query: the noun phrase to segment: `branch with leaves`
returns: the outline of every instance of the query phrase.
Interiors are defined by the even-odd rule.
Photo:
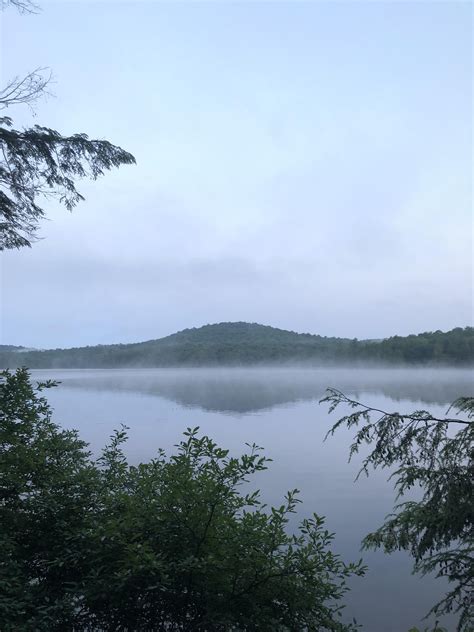
[[[90,140],[86,134],[64,136],[50,128],[37,125],[28,129],[16,130],[10,117],[0,117],[0,250],[30,246],[36,235],[40,219],[45,216],[45,211],[39,200],[54,198],[71,210],[83,197],[76,188],[75,180],[86,177],[95,179],[111,168],[135,163],[135,158],[128,152],[104,140]],[[46,68],[37,68],[22,78],[16,76],[0,92],[0,110],[16,105],[26,105],[30,107],[41,97],[48,93],[47,88],[51,81],[51,73]],[[4,9],[11,5],[22,12],[33,13],[39,9],[31,0],[0,0],[0,10]]]
[[[90,140],[86,134],[77,134],[66,137],[49,128],[38,126],[23,130],[14,130],[11,118],[3,117],[0,121],[0,250],[28,246],[35,237],[39,220],[46,214],[39,202],[39,198],[54,198],[71,210],[83,197],[76,188],[75,179],[88,177],[95,180],[107,170],[125,164],[135,164],[135,158],[128,152],[104,140]]]
[[[390,412],[368,406],[348,397],[339,390],[330,388],[320,403],[328,403],[330,414],[341,405],[350,411],[336,422],[326,436],[332,435],[340,428],[357,429],[350,450],[350,459],[367,445],[370,451],[363,459],[359,473],[369,474],[370,469],[383,468],[395,469],[391,474],[399,500],[411,490],[421,490],[421,500],[400,502],[378,530],[367,535],[362,543],[364,548],[382,548],[388,553],[401,549],[409,551],[415,559],[414,571],[423,574],[435,572],[437,577],[445,577],[454,586],[439,603],[435,604],[429,614],[441,615],[450,612],[458,613],[459,619],[457,630],[461,632],[471,632],[474,624],[474,442],[474,397],[462,397],[456,400],[448,410],[447,415],[452,411],[456,414],[439,419],[424,409],[408,414]],[[466,414],[464,419],[457,417],[462,413]]]

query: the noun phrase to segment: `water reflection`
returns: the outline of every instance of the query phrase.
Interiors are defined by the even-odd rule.
[[[324,408],[315,404],[329,386],[334,386],[357,398],[384,409],[406,411],[423,407],[441,416],[454,398],[472,392],[472,372],[467,370],[343,369],[154,369],[148,370],[33,371],[36,379],[53,378],[62,381],[61,387],[46,394],[54,410],[53,419],[65,427],[76,428],[97,456],[113,430],[123,422],[130,427],[126,452],[130,462],[134,464],[154,458],[159,447],[171,452],[187,426],[197,426],[233,454],[240,455],[248,442],[264,446],[266,454],[274,460],[267,472],[260,473],[253,484],[262,490],[262,496],[268,504],[279,505],[286,490],[298,487],[304,502],[300,511],[309,516],[314,511],[326,517],[328,528],[336,533],[335,549],[348,561],[360,558],[360,542],[365,535],[383,522],[384,516],[392,510],[394,500],[393,483],[387,481],[390,472],[380,470],[354,483],[361,459],[348,464],[347,459],[352,433],[342,430],[324,444],[323,439],[336,417],[328,417]],[[431,576],[423,578],[411,576],[412,559],[404,552],[388,556],[379,551],[363,553],[370,572],[364,579],[352,582],[352,590],[347,597],[346,620],[353,616],[363,623],[363,632],[403,632],[416,625],[423,630],[429,622],[420,620],[444,591],[443,583]],[[448,630],[454,630],[453,617],[441,620]]]
[[[395,401],[403,400],[421,404],[447,405],[459,396],[469,394],[473,388],[472,371],[456,369],[260,369],[172,369],[35,371],[35,376],[56,378],[62,381],[63,387],[93,391],[118,392],[129,392],[160,397],[184,406],[209,411],[246,414],[304,401],[316,401],[320,399],[328,386],[333,386],[356,398],[366,395],[381,394]]]

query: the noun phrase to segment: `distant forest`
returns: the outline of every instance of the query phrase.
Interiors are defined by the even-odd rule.
[[[345,364],[468,365],[474,364],[474,327],[456,328],[448,332],[428,332],[404,337],[396,336],[376,341],[339,338],[297,333],[257,324],[245,323],[221,323],[182,331],[164,338],[140,343],[105,345],[66,349],[42,350],[25,350],[21,347],[0,347],[0,368],[24,366],[31,368],[103,368],[136,367],[221,366],[267,365],[300,363],[314,365]]]

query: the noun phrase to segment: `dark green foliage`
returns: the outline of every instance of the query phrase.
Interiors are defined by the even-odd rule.
[[[83,197],[76,188],[75,180],[86,177],[95,179],[113,167],[135,163],[134,156],[105,140],[90,140],[86,134],[75,134],[71,136],[63,136],[55,130],[37,125],[29,129],[16,130],[10,117],[5,116],[0,119],[0,250],[30,246],[37,230],[39,220],[45,216],[45,212],[39,202],[40,198],[60,200],[70,211]],[[21,104],[31,107],[33,103],[47,93],[47,87],[52,75],[44,74],[45,68],[37,68],[23,77],[14,77],[0,92],[0,110]],[[30,0],[0,0],[0,11],[11,5],[23,13],[35,13],[39,8]]]
[[[288,519],[298,503],[297,490],[289,492],[280,508],[262,506],[258,492],[249,492],[248,478],[267,467],[267,460],[255,444],[243,457],[234,458],[206,437],[198,437],[197,429],[189,430],[170,458],[160,451],[153,461],[135,467],[128,464],[122,450],[126,431],[116,432],[100,459],[94,461],[76,432],[60,430],[52,421],[49,405],[31,384],[27,370],[21,368],[14,374],[5,371],[0,386],[0,548],[0,617],[2,631],[25,630],[190,630],[334,631],[355,630],[355,624],[343,625],[339,614],[348,576],[364,574],[362,563],[346,565],[330,549],[332,538],[318,515],[302,522],[295,536],[288,533]]]
[[[474,364],[474,327],[457,328],[447,332],[424,333],[416,336],[396,337],[377,342],[371,342],[296,333],[258,324],[257,323],[223,323],[185,330],[161,339],[132,344],[102,345],[91,347],[26,352],[21,355],[0,351],[0,367],[12,368],[25,364],[32,368],[72,368],[143,367],[289,364],[293,363],[314,364],[395,364],[424,365],[428,364],[465,365]]]
[[[474,424],[474,397],[464,397],[455,401],[448,412],[456,413],[440,420],[424,410],[405,415],[396,412],[390,413],[360,404],[334,389],[329,389],[327,396],[321,401],[330,403],[330,412],[340,405],[353,409],[332,427],[331,435],[341,426],[358,429],[349,453],[351,457],[364,447],[369,445],[369,451],[363,460],[361,472],[368,473],[371,468],[394,468],[393,476],[399,500],[412,490],[416,493],[421,492],[421,501],[407,500],[397,505],[394,512],[378,530],[367,535],[363,543],[365,548],[381,547],[388,553],[402,549],[410,551],[415,561],[414,571],[422,574],[434,572],[440,577],[446,577],[453,586],[444,598],[432,608],[432,613],[441,614],[453,611],[459,613],[458,631],[471,632],[474,628]],[[458,413],[464,413],[467,419],[459,419]]]
[[[45,214],[38,202],[39,197],[56,198],[70,210],[84,197],[75,188],[75,179],[86,177],[95,179],[111,168],[136,162],[132,155],[106,141],[88,139],[87,135],[81,133],[66,137],[51,129],[38,126],[20,131],[13,129],[11,119],[3,116],[0,120],[0,146],[2,158],[0,162],[0,183],[3,187],[0,191],[0,250],[30,246],[37,228],[38,222]]]

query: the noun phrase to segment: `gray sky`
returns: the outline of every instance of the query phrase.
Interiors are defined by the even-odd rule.
[[[378,337],[463,326],[472,323],[472,8],[469,2],[244,2],[64,2],[42,3],[42,14],[25,16],[9,10],[1,16],[1,82],[40,65],[53,68],[55,97],[39,103],[35,119],[26,109],[9,110],[17,124],[41,123],[67,133],[82,132],[117,143],[134,154],[139,164],[110,173],[96,183],[84,182],[79,188],[88,198],[72,213],[51,205],[41,228],[42,240],[30,249],[2,254],[1,342],[46,347],[146,340],[205,323],[244,320],[312,333],[352,337]]]

